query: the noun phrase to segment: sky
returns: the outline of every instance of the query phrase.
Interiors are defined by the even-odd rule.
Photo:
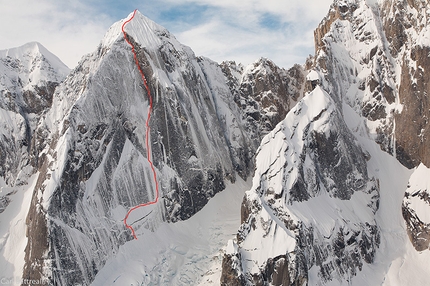
[[[168,29],[182,43],[192,48],[196,55],[207,57],[218,62],[231,59],[246,65],[262,57],[271,58],[278,66],[289,68],[295,64],[303,64],[309,54],[314,54],[313,31],[327,13],[333,0],[166,0],[72,0],[68,1],[60,0],[16,0],[12,1],[0,0],[0,50],[19,46],[32,41],[38,41],[63,61],[69,68],[74,68],[83,55],[94,51],[108,29],[113,23],[125,18],[135,9],[154,21]]]

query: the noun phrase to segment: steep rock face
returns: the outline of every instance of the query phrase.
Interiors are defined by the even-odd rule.
[[[430,114],[428,94],[430,92],[429,79],[430,61],[428,55],[430,51],[430,31],[428,27],[430,23],[428,3],[421,1],[386,1],[382,7],[381,15],[387,40],[391,54],[395,57],[400,73],[399,85],[398,89],[400,102],[403,106],[402,111],[396,115],[396,124],[395,128],[397,156],[401,163],[410,168],[418,166],[421,162],[430,167],[430,147],[426,142],[430,134],[428,119]]]
[[[396,69],[397,65],[389,49],[382,23],[379,6],[375,3],[367,1],[334,1],[330,9],[329,15],[339,15],[326,17],[315,31],[316,55],[314,63],[314,67],[320,74],[328,92],[334,96],[340,106],[343,101],[353,108],[355,112],[366,119],[366,127],[360,132],[369,134],[374,140],[380,144],[381,148],[391,154],[395,154],[395,114],[401,111],[402,107],[399,103],[399,98]]]
[[[228,276],[236,275],[240,285],[302,285],[309,281],[309,271],[317,272],[318,280],[325,282],[334,279],[347,279],[361,269],[364,263],[372,263],[379,243],[379,231],[373,217],[378,208],[379,198],[379,187],[376,180],[368,176],[365,155],[356,142],[346,126],[334,100],[324,91],[317,86],[314,91],[304,97],[277,127],[264,138],[257,152],[256,163],[257,169],[254,177],[252,189],[246,193],[242,207],[242,224],[235,242],[229,242],[231,246],[224,258],[222,281],[228,286]]]
[[[278,67],[272,61],[262,58],[245,68],[238,66],[233,62],[225,62],[220,65],[229,80],[228,82],[236,103],[242,111],[244,121],[246,130],[258,147],[262,138],[275,127],[277,123],[284,119],[287,113],[297,102],[304,94],[305,72],[302,66],[296,65],[288,70]]]
[[[323,135],[311,125],[300,128],[306,134],[312,134],[311,138],[303,135],[294,145],[294,136],[285,135],[285,129],[299,129],[300,119],[309,115],[296,110],[308,100],[308,94],[263,141],[258,152],[256,164],[257,169],[253,187],[245,197],[242,210],[243,223],[237,237],[224,258],[222,282],[227,286],[229,277],[234,276],[237,284],[280,285],[280,266],[289,273],[289,282],[283,285],[301,285],[310,281],[326,284],[350,283],[367,264],[371,264],[379,250],[381,231],[387,223],[379,219],[384,216],[388,208],[384,207],[384,214],[378,213],[379,176],[367,175],[369,155],[356,146],[354,138],[361,138],[362,142],[370,139],[378,143],[381,149],[394,156],[406,167],[411,168],[428,161],[426,138],[428,123],[427,75],[426,70],[428,58],[428,4],[420,1],[384,1],[340,0],[333,3],[328,14],[315,31],[315,57],[311,57],[306,64],[310,71],[307,77],[306,91],[312,90],[311,95],[319,89],[326,95],[335,112],[330,113],[326,104],[314,104],[323,119],[326,114],[330,114],[330,131]],[[390,211],[398,214],[403,213],[409,236],[415,248],[420,251],[428,248],[428,221],[423,211],[428,202],[426,188],[409,187],[402,206],[394,206]],[[338,210],[339,214],[333,216],[333,220],[344,218],[340,224],[323,234],[325,216],[315,211],[319,209],[330,209],[329,205]],[[355,221],[345,218],[344,204],[352,203],[360,192],[367,195],[354,203]],[[346,171],[352,176],[360,174],[365,191],[359,188],[360,183],[349,185],[350,179],[341,175],[352,166],[359,169]],[[312,201],[317,196],[319,205],[308,206],[303,212],[303,217],[297,216],[297,205]],[[285,172],[293,165],[285,158],[294,158],[297,171]],[[328,197],[341,199],[327,203],[322,197],[323,189]],[[427,176],[419,172],[420,166],[410,181]],[[272,153],[261,154],[267,145],[271,147]],[[276,130],[286,138],[277,139]],[[347,135],[348,139],[337,136],[336,132]],[[293,122],[294,115],[297,121],[286,126],[284,122]],[[390,234],[384,233],[384,238],[392,239]],[[354,123],[345,128],[345,121]],[[393,190],[393,196],[402,190]]]
[[[429,134],[429,100],[428,71],[430,64],[428,54],[430,50],[429,13],[427,2],[418,1],[386,1],[375,3],[368,1],[335,1],[330,11],[343,11],[344,17],[332,22],[330,31],[324,28],[328,22],[323,20],[315,35],[325,35],[315,39],[318,44],[315,66],[321,73],[328,84],[328,89],[339,96],[360,115],[366,118],[358,133],[368,134],[386,151],[394,156],[406,167],[413,168],[420,164],[429,165],[429,146],[426,142]],[[416,236],[410,234],[421,228],[424,234],[429,228],[412,215],[414,206],[409,204],[403,204],[403,212],[412,242],[417,249],[423,248]],[[410,197],[411,192],[407,191],[406,198]]]
[[[110,256],[115,255],[119,247],[132,238],[123,221],[127,210],[136,205],[154,200],[155,185],[147,158],[145,139],[148,97],[129,47],[122,36],[121,21],[112,26],[96,51],[83,59],[78,66],[56,90],[52,107],[43,117],[37,128],[35,145],[40,147],[39,175],[32,199],[32,205],[27,219],[29,239],[26,250],[25,279],[46,279],[59,285],[89,284]],[[161,221],[173,222],[187,219],[201,209],[214,194],[224,189],[225,180],[234,181],[237,175],[247,178],[254,168],[252,158],[257,146],[244,127],[242,110],[233,99],[234,86],[229,84],[224,70],[217,63],[202,57],[196,57],[190,49],[182,45],[165,29],[136,12],[135,18],[126,27],[127,37],[134,45],[140,66],[146,77],[154,102],[150,125],[151,155],[160,184],[160,202],[156,205],[132,212],[129,219],[138,236],[157,227]],[[287,88],[289,83],[280,79],[278,73],[279,68],[273,65],[272,85],[277,80]]]
[[[18,178],[21,170],[30,163],[34,166],[37,159],[29,155],[34,130],[42,112],[46,110],[51,106],[54,89],[70,70],[62,62],[39,43],[33,42],[17,48],[0,51],[0,111],[1,115],[0,144],[0,175],[9,187],[26,180]]]
[[[430,249],[430,192],[430,183],[428,178],[430,178],[430,170],[421,164],[414,172],[410,178],[403,202],[402,207],[402,214],[405,220],[409,237],[413,245],[417,251],[422,251]]]
[[[366,1],[334,1],[328,15],[315,30],[316,56],[315,67],[324,74],[327,81],[332,83],[331,91],[345,98],[345,101],[367,120],[366,124],[370,133],[380,145],[382,149],[396,156],[402,164],[409,168],[417,166],[422,162],[428,165],[429,155],[428,144],[424,143],[428,133],[428,85],[428,55],[430,43],[428,26],[429,16],[426,2],[419,1]]]

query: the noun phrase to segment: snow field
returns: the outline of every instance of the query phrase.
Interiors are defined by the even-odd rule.
[[[130,241],[121,247],[116,255],[107,261],[105,266],[97,275],[92,285],[96,286],[115,285],[200,285],[218,285],[221,273],[222,256],[228,240],[233,238],[240,224],[240,207],[245,190],[250,189],[250,182],[245,182],[238,178],[235,184],[229,184],[224,191],[214,196],[203,209],[188,220],[175,223],[163,223],[153,232],[140,229],[137,240]]]

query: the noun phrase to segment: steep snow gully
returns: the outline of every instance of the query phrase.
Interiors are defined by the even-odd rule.
[[[151,148],[149,140],[150,132],[150,128],[149,123],[151,116],[153,104],[152,100],[152,96],[146,80],[146,78],[139,64],[135,49],[133,44],[128,40],[127,35],[124,29],[127,24],[132,21],[135,15],[137,10],[134,11],[131,17],[123,23],[122,28],[123,35],[125,40],[131,47],[135,61],[135,63],[138,69],[144,84],[147,94],[149,102],[149,106],[147,118],[146,123],[146,139],[145,139],[147,154],[147,159],[150,165],[152,171],[155,184],[155,191],[156,189],[155,199],[152,201],[140,204],[131,208],[127,213],[124,219],[124,223],[127,228],[131,230],[134,239],[138,239],[135,233],[131,223],[130,226],[127,222],[128,216],[129,218],[130,213],[139,208],[155,204],[158,202],[159,196],[159,187],[155,169],[154,168],[153,163],[151,159]]]

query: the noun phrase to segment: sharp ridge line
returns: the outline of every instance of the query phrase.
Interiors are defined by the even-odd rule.
[[[149,108],[146,123],[146,139],[147,159],[149,163],[152,170],[155,183],[155,187],[156,191],[155,200],[145,203],[140,204],[129,209],[124,219],[124,223],[126,228],[130,229],[134,238],[134,239],[138,239],[132,226],[127,224],[127,220],[131,212],[139,208],[155,204],[158,202],[159,196],[159,187],[156,172],[153,163],[151,159],[151,151],[149,139],[150,131],[149,121],[150,121],[153,105],[153,101],[151,93],[145,76],[139,64],[136,52],[133,44],[128,40],[127,35],[124,29],[127,24],[132,21],[136,13],[137,9],[135,9],[131,17],[123,23],[122,28],[122,32],[125,40],[131,47],[133,55],[135,62],[144,84],[148,96],[149,102]]]

